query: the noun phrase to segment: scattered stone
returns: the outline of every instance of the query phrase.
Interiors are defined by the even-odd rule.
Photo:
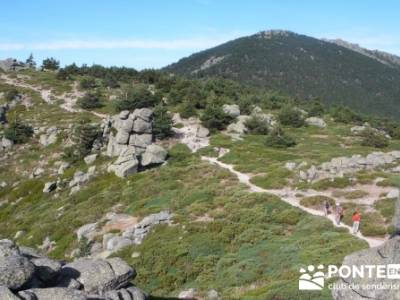
[[[96,260],[84,258],[77,260],[62,267],[60,274],[60,282],[62,287],[67,287],[72,279],[76,280],[82,285],[85,292],[102,295],[107,291],[115,290],[125,286],[136,276],[135,270],[119,258],[113,258],[105,260],[103,259],[96,259]]]
[[[57,170],[58,175],[60,175],[64,174],[65,170],[69,168],[70,166],[71,165],[67,162],[62,162],[59,167],[58,172]]]
[[[399,198],[399,189],[394,189],[390,191],[389,191],[387,195],[386,194],[386,198],[397,198],[395,199]]]
[[[153,144],[149,146],[148,146],[142,156],[141,161],[141,165],[144,166],[148,166],[154,164],[160,164],[165,162],[167,154],[167,152],[163,147]]]
[[[45,171],[43,168],[39,167],[35,169],[32,174],[32,177],[38,177],[44,173]]]
[[[3,182],[0,182],[0,187],[3,188],[7,187],[7,183],[5,181],[1,181]]]
[[[18,255],[12,255],[4,257],[0,257],[0,286],[4,286],[12,290],[18,289],[30,280],[34,273],[35,269],[34,265],[26,258]]]
[[[84,158],[85,163],[88,165],[90,165],[94,163],[97,157],[97,154],[93,154],[89,155],[85,157]]]
[[[235,118],[239,116],[240,114],[240,109],[238,105],[236,104],[228,105],[230,104],[224,104],[222,108],[225,114],[229,115],[230,116]]]
[[[44,145],[42,146],[47,146],[56,142],[57,140],[58,129],[56,127],[52,126],[47,129],[45,134],[40,135],[40,144]]]
[[[5,300],[21,300],[21,299],[13,294],[8,288],[4,286],[0,286],[0,299]]]
[[[127,148],[126,150],[121,153],[117,160],[108,167],[108,172],[113,172],[119,177],[124,178],[128,176],[137,172],[139,164],[139,162],[136,157],[136,154],[134,148]]]
[[[14,240],[16,240],[20,238],[25,235],[26,232],[22,230],[19,230],[19,232],[18,230],[14,236]]]
[[[31,289],[19,292],[18,295],[24,300],[56,300],[54,299],[61,300],[87,300],[89,299],[85,293],[76,289],[68,288],[52,287],[54,288],[39,288]]]
[[[57,188],[57,183],[56,181],[53,181],[45,183],[43,190],[43,193],[49,193],[53,191]]]
[[[89,241],[91,241],[96,237],[97,233],[97,223],[90,223],[82,226],[76,231],[77,236],[79,242],[83,236],[84,237]]]
[[[294,171],[292,170],[296,169],[297,165],[295,162],[288,162],[285,164],[285,168],[286,168],[291,171]]]
[[[196,291],[197,292],[195,288],[191,288],[187,290],[185,290],[179,293],[178,298],[181,299],[195,299],[196,295]]]
[[[76,171],[73,178],[69,183],[69,187],[71,188],[76,186],[80,186],[81,185],[89,180],[89,175],[81,171]]]
[[[4,137],[3,136],[0,142],[0,151],[10,151],[12,148],[14,144],[14,142],[13,141],[8,139]]]
[[[207,295],[207,299],[210,300],[216,300],[220,299],[219,294],[216,290],[212,289],[208,291]]]
[[[326,123],[322,118],[314,117],[310,117],[306,119],[305,118],[305,122],[309,125],[311,126],[315,126],[321,128],[326,128],[327,124]]]
[[[62,266],[60,262],[47,258],[32,258],[31,261],[35,267],[36,270],[35,273],[39,279],[43,282],[47,282],[52,280],[55,279],[61,269]]]

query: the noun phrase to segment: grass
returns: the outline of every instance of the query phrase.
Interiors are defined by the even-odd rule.
[[[385,219],[386,223],[390,223],[394,217],[395,207],[397,199],[392,199],[384,198],[386,199],[381,199],[375,202],[374,206],[376,210],[380,212],[380,213]]]

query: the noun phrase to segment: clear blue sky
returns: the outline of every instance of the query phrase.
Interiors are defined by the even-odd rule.
[[[3,0],[1,4],[0,33],[0,58],[13,57],[24,59],[32,52],[38,61],[49,56],[57,57],[62,64],[77,63],[129,66],[140,69],[148,67],[161,67],[199,50],[205,49],[240,36],[252,34],[262,30],[273,29],[285,29],[316,37],[342,38],[369,48],[380,49],[400,55],[400,1],[394,0],[373,1],[369,0],[254,0],[81,0]]]

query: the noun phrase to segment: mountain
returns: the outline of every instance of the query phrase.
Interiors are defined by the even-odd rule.
[[[400,119],[400,66],[398,57],[377,51],[372,51],[352,46],[343,42],[322,40],[282,30],[272,30],[237,39],[207,50],[194,54],[166,67],[166,71],[187,76],[196,77],[220,76],[253,85],[279,90],[292,96],[303,99],[319,98],[327,104],[344,104],[361,112],[381,115]]]

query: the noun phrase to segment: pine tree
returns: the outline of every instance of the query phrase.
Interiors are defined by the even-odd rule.
[[[34,59],[32,52],[26,61],[26,64],[29,68],[34,69],[36,68],[36,61],[35,63]]]

